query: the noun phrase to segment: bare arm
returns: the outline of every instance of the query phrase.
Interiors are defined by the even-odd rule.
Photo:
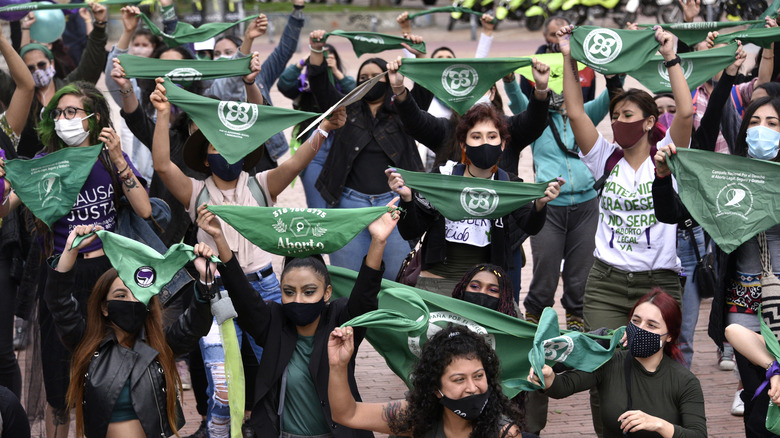
[[[0,52],[8,64],[9,71],[16,85],[15,91],[5,114],[10,127],[16,135],[20,135],[26,123],[34,94],[34,81],[24,62],[9,42],[2,33],[2,27],[0,24]]]
[[[104,143],[108,148],[110,158],[117,170],[117,173],[122,183],[122,189],[124,194],[127,198],[136,214],[145,219],[151,217],[151,207],[148,194],[138,180],[129,164],[126,160],[122,151],[121,147],[119,134],[112,128],[107,127],[102,129],[98,139]]]
[[[259,88],[255,83],[255,79],[261,70],[261,64],[258,52],[253,52],[250,64],[251,73],[242,78],[245,86],[247,98],[247,102],[259,105],[263,105],[263,97]]]
[[[738,324],[730,324],[725,329],[725,335],[728,342],[732,344],[735,349],[752,363],[767,369],[775,359],[767,349],[764,340],[762,336]]]
[[[192,184],[190,180],[170,158],[170,139],[169,135],[170,105],[165,94],[165,89],[162,83],[162,78],[157,78],[156,89],[149,98],[157,110],[157,123],[155,127],[152,151],[154,171],[159,174],[165,185],[182,205],[188,208],[192,191]]]
[[[677,111],[670,127],[670,136],[674,144],[678,147],[687,148],[690,143],[694,114],[692,96],[679,61],[677,64],[667,69],[669,76]],[[675,41],[674,36],[670,33],[657,26],[655,37],[659,42],[660,46],[659,50],[665,61],[671,61],[676,59],[678,55],[675,52]]]
[[[128,79],[124,77],[125,73],[123,68],[117,58],[114,58],[113,63],[114,66],[111,72],[111,78],[116,82],[119,87],[119,92],[121,96],[122,104],[122,109],[128,114],[135,112],[139,105],[138,99],[134,91],[132,82]]]
[[[123,32],[121,35],[119,40],[116,45],[117,49],[126,50],[129,48],[133,35],[137,27],[139,20],[140,9],[135,6],[126,6],[121,8],[123,25]]]
[[[579,73],[576,62],[571,56],[570,43],[570,39],[573,26],[565,26],[560,29],[557,34],[564,60],[563,89],[563,93],[567,111],[575,138],[583,154],[587,155],[598,140],[599,134],[594,124],[588,116],[584,108],[581,86],[579,82]]]

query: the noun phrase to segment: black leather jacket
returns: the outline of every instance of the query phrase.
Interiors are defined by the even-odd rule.
[[[139,335],[132,349],[127,349],[119,344],[113,331],[109,329],[95,352],[89,365],[85,383],[83,408],[85,435],[89,437],[102,437],[106,435],[113,409],[120,392],[129,377],[131,385],[131,397],[135,411],[147,437],[166,437],[174,434],[169,425],[166,409],[167,404],[164,371],[157,358],[158,352],[146,343],[143,331]],[[45,299],[56,325],[57,332],[64,345],[72,352],[78,346],[86,330],[86,322],[79,311],[77,302],[72,296],[74,269],[65,273],[57,272],[50,267],[45,292]],[[209,305],[193,299],[189,308],[172,324],[166,329],[166,339],[176,357],[197,347],[199,338],[207,334],[212,320]],[[181,406],[177,402],[177,427],[181,428],[185,422]]]

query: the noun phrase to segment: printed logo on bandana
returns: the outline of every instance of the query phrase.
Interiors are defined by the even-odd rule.
[[[175,69],[164,75],[169,78],[174,82],[181,81],[196,81],[201,80],[202,74],[197,70],[193,68],[186,67]]]
[[[229,129],[235,131],[243,131],[248,129],[254,125],[258,117],[258,110],[256,104],[236,102],[232,101],[221,101],[218,107],[218,116],[223,125]]]
[[[549,339],[543,341],[542,345],[544,349],[545,360],[550,360],[558,362],[564,362],[570,355],[574,348],[574,342],[569,336],[562,336]]]
[[[314,241],[314,238],[321,238],[328,231],[320,224],[312,225],[306,217],[297,215],[293,217],[287,223],[282,216],[288,213],[305,213],[312,219],[324,219],[327,213],[323,210],[307,208],[283,208],[273,212],[278,221],[271,226],[280,234],[291,233],[293,237],[279,237],[277,244],[277,248],[283,248],[287,250],[298,250],[296,252],[304,252],[316,248],[321,250],[325,248],[324,243],[320,241]],[[309,240],[297,240],[310,236]]]
[[[723,187],[719,192],[716,199],[716,203],[718,210],[716,217],[723,215],[736,215],[748,220],[747,216],[753,209],[753,195],[750,189],[745,185],[741,183],[730,183]]]
[[[62,191],[62,184],[60,175],[56,173],[46,173],[38,184],[39,198],[41,201],[41,207],[45,206],[51,199],[62,203],[62,199],[58,196]]]
[[[687,79],[689,78],[692,72],[694,66],[692,61],[687,59],[681,59],[681,67],[684,73],[684,77]],[[664,61],[659,61],[657,66],[659,75],[661,76],[663,80],[668,82],[670,80],[667,68],[664,65]]]
[[[421,336],[415,337],[408,337],[408,346],[411,353],[420,358],[422,347],[422,343],[429,339],[449,324],[455,324],[464,326],[475,333],[483,336],[488,344],[494,349],[496,345],[495,336],[487,332],[485,328],[471,320],[454,313],[446,311],[435,311],[430,313],[428,327],[424,341]]]
[[[477,71],[473,68],[465,64],[455,64],[447,68],[443,71],[441,79],[444,89],[449,93],[454,96],[460,97],[468,95],[476,86],[479,80]]]
[[[134,275],[135,281],[138,286],[143,288],[147,288],[151,286],[155,283],[156,277],[156,273],[153,268],[148,266],[144,266],[137,269]]]
[[[499,202],[499,197],[495,191],[491,189],[465,187],[461,193],[460,200],[462,208],[470,214],[476,217],[481,217],[489,215],[496,210]]]
[[[385,44],[383,39],[381,37],[377,36],[365,37],[367,36],[365,36],[358,35],[353,37],[355,41],[360,41],[372,44],[382,45]]]
[[[622,47],[622,40],[616,32],[610,29],[601,28],[589,32],[584,41],[583,47],[586,58],[592,63],[602,65],[613,61],[620,54]]]

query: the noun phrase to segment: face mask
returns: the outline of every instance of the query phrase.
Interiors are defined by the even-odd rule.
[[[634,357],[644,358],[649,357],[658,352],[663,347],[663,343],[660,337],[667,334],[660,335],[643,329],[630,322],[626,327],[626,332],[627,342],[630,349],[630,354]]]
[[[493,145],[485,143],[485,144],[478,146],[465,146],[465,153],[469,160],[477,167],[481,169],[489,169],[498,162],[502,154],[501,145]]]
[[[314,322],[319,316],[325,306],[324,296],[321,300],[315,303],[300,303],[296,302],[286,303],[282,305],[282,309],[285,316],[293,322],[297,326],[306,326]]]
[[[36,88],[42,88],[47,86],[55,75],[55,71],[54,66],[50,64],[45,70],[38,69],[34,70],[33,75],[34,82]]]
[[[626,149],[633,147],[646,133],[643,127],[643,125],[646,119],[642,119],[634,122],[626,122],[616,121],[612,123],[613,136],[614,140],[621,148]]]
[[[499,298],[491,296],[487,294],[470,292],[466,291],[464,294],[463,299],[468,302],[487,308],[498,311],[499,302]]]
[[[746,141],[748,145],[748,153],[751,157],[759,159],[768,160],[775,158],[778,154],[778,148],[780,140],[780,133],[770,128],[763,126],[755,126],[747,130],[747,134]]]
[[[231,165],[219,154],[207,154],[207,159],[212,173],[224,181],[232,181],[237,179],[242,171],[243,163],[243,159]]]
[[[221,55],[212,59],[216,61],[219,60],[228,60],[232,59],[232,55]]]
[[[385,82],[380,81],[375,84],[372,89],[363,96],[363,100],[370,102],[375,102],[381,99],[385,94],[389,85]]]
[[[128,53],[135,56],[146,57],[146,58],[150,57],[153,51],[153,47],[136,46],[132,46],[128,52]]]
[[[55,132],[62,141],[69,146],[78,146],[88,137],[89,133],[88,131],[84,130],[82,121],[91,117],[94,113],[82,118],[74,118],[69,120],[62,118],[55,121]]]
[[[442,397],[439,400],[441,404],[465,420],[472,421],[478,418],[482,413],[491,393],[491,387],[489,386],[484,394],[477,394],[458,399],[451,399],[445,396],[439,391]]]
[[[143,303],[135,301],[113,300],[108,300],[107,305],[108,319],[118,327],[130,334],[136,334],[140,330],[144,323],[148,313],[148,309]]]
[[[667,112],[659,116],[659,123],[663,126],[668,130],[671,125],[672,122],[675,114]]]
[[[560,45],[559,43],[548,43],[547,46],[548,53],[559,53],[561,52]]]

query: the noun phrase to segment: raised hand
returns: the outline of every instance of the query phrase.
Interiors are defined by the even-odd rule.
[[[331,114],[329,118],[323,119],[319,127],[325,131],[329,132],[333,130],[338,129],[343,126],[346,122],[346,107],[340,107]]]
[[[250,62],[250,67],[251,73],[247,75],[243,76],[244,83],[248,85],[254,83],[255,79],[261,71],[262,64],[260,60],[259,53],[254,51],[251,56],[252,56],[252,60]]]
[[[328,358],[330,367],[347,366],[354,352],[353,327],[347,327],[343,328],[337,327],[329,334],[328,345]]]
[[[684,23],[693,22],[695,18],[700,12],[701,0],[677,0],[683,12],[684,16]]]
[[[546,64],[539,61],[535,58],[533,58],[533,66],[532,71],[535,84],[535,88],[538,90],[546,90],[548,86],[550,71],[550,67]]]
[[[217,254],[206,244],[202,242],[195,244],[194,249],[195,256],[199,256],[194,260],[194,264],[200,276],[200,280],[205,283],[213,282],[214,274],[216,271],[216,264],[209,259]]]
[[[659,51],[666,61],[670,61],[675,59],[676,53],[675,41],[674,36],[670,33],[663,30],[660,26],[656,25],[654,28],[655,32],[655,39],[660,43]]]
[[[568,25],[560,28],[556,34],[560,48],[561,53],[565,56],[569,56],[571,53],[570,43],[571,35],[574,29],[574,25]]]
[[[726,73],[731,76],[736,76],[741,66],[744,62],[746,58],[746,53],[740,41],[737,39],[738,47],[735,56],[735,61],[725,69]]]
[[[385,173],[388,178],[388,184],[391,190],[400,195],[401,199],[405,202],[410,202],[412,199],[412,192],[410,188],[406,186],[402,176],[393,168],[385,169]]]
[[[247,25],[244,35],[245,39],[253,40],[265,34],[267,30],[268,24],[268,19],[265,14],[260,14],[257,18]]]
[[[163,78],[156,78],[155,80],[157,83],[155,89],[150,96],[150,100],[155,108],[158,112],[165,112],[169,113],[171,105],[167,98],[166,93],[166,88],[162,85],[163,81]]]
[[[671,174],[671,170],[668,166],[667,157],[676,154],[676,146],[673,144],[668,144],[658,149],[654,157],[654,160],[656,164],[656,175],[661,178],[663,178]]]
[[[99,3],[93,2],[89,2],[90,8],[91,8],[94,20],[98,22],[102,22],[107,20],[107,8],[103,5]]]
[[[388,76],[388,82],[393,90],[393,93],[396,95],[402,94],[405,88],[404,83],[404,76],[399,73],[398,72],[402,64],[402,57],[398,56],[396,60],[392,61],[387,64]]]
[[[396,210],[397,204],[399,197],[396,197],[386,205],[394,209],[389,212],[385,213],[370,224],[369,224],[368,229],[372,237],[373,238],[385,242],[389,237],[400,218],[400,212]]]

